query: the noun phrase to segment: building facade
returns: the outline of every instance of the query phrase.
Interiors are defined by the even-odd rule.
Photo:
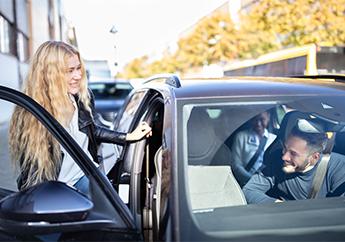
[[[76,45],[76,40],[73,29],[69,24],[63,13],[62,0],[0,0],[0,7],[0,85],[8,86],[19,90],[22,82],[23,82],[28,66],[29,59],[38,46],[43,42],[51,39],[58,40],[62,40]]]
[[[45,41],[50,40],[63,40],[77,46],[74,29],[69,26],[68,22],[63,13],[62,0],[0,0],[0,85],[10,87],[19,90],[25,78],[28,68],[30,58],[39,45]],[[6,129],[6,124],[10,117],[14,106],[4,101],[0,103],[1,108],[0,123],[0,130]]]

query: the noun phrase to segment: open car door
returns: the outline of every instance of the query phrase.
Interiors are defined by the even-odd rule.
[[[0,187],[1,198],[0,203],[0,240],[9,240],[13,241],[46,239],[63,240],[75,240],[114,241],[121,240],[141,241],[142,237],[134,222],[130,212],[111,185],[106,176],[94,164],[87,155],[61,125],[42,107],[31,98],[22,93],[0,85],[0,106],[1,110],[0,125],[1,144],[0,149],[1,162]],[[74,188],[58,181],[48,181],[18,192],[16,181],[19,171],[13,168],[10,156],[9,138],[8,133],[11,115],[16,105],[31,113],[52,135],[66,152],[71,156],[73,160],[81,169],[90,182],[89,195],[85,195]]]

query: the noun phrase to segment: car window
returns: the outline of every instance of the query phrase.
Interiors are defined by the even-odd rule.
[[[332,131],[327,141],[331,151],[338,153],[341,166],[340,170],[344,173],[340,177],[345,175],[344,127],[345,108],[339,104],[345,101],[345,97],[338,97],[288,97],[274,98],[270,100],[241,102],[225,101],[226,100],[216,101],[188,103],[182,106],[183,128],[183,136],[179,140],[186,140],[185,144],[179,144],[183,151],[183,157],[185,164],[183,173],[186,178],[186,191],[190,210],[203,230],[219,232],[223,229],[210,224],[226,214],[236,223],[236,216],[230,214],[235,211],[230,208],[243,207],[242,212],[248,206],[239,177],[236,173],[236,166],[234,162],[239,146],[249,147],[253,145],[259,146],[259,141],[242,138],[248,134],[246,130],[254,129],[251,125],[253,118],[264,112],[269,112],[271,120],[267,127],[267,132],[272,133],[271,138],[262,154],[262,163],[255,173],[266,172],[265,167],[272,162],[277,162],[282,159],[282,144],[281,139],[286,139],[293,126],[298,125],[303,126],[305,132],[316,132],[315,129]],[[333,190],[329,196],[343,196],[345,183],[341,183],[340,178],[338,188]],[[255,151],[244,157],[248,161],[255,155]],[[279,195],[275,189],[268,191],[279,199]],[[307,115],[309,121],[313,127],[309,127],[310,123],[306,124],[303,115]],[[290,118],[297,114],[301,115],[294,119]],[[244,224],[239,222],[244,229]],[[287,200],[284,204],[290,204]],[[271,214],[267,212],[265,216]],[[310,211],[309,216],[312,216]]]
[[[130,130],[132,123],[133,120],[136,114],[137,114],[138,108],[147,92],[148,91],[144,90],[142,91],[138,91],[133,94],[125,105],[122,111],[118,117],[117,117],[115,126],[115,130],[126,133]],[[121,154],[123,148],[124,147],[119,145],[115,145],[117,149],[119,154]]]

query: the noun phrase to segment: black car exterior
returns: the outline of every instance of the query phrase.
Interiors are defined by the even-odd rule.
[[[49,182],[19,193],[5,186],[2,190],[3,198],[0,202],[0,231],[2,240],[34,240],[39,239],[113,241],[131,240],[160,241],[326,241],[342,240],[345,236],[345,217],[344,197],[292,201],[279,204],[247,205],[236,180],[231,176],[231,169],[224,155],[218,155],[221,148],[222,154],[226,154],[228,140],[243,123],[263,110],[271,110],[275,115],[270,125],[273,132],[279,132],[281,120],[289,110],[298,110],[337,122],[337,134],[339,138],[334,147],[340,153],[344,152],[343,145],[342,128],[345,123],[345,112],[340,100],[345,100],[345,87],[340,77],[336,80],[330,77],[324,80],[307,78],[236,78],[181,80],[175,75],[151,77],[142,87],[134,89],[128,97],[115,122],[115,129],[125,132],[133,130],[140,121],[146,121],[151,125],[153,133],[152,137],[124,146],[114,146],[120,154],[114,166],[106,176],[97,169],[64,129],[42,108],[31,99],[20,93],[0,86],[0,99],[25,107],[35,115],[71,155],[91,181],[91,198],[87,198],[78,192],[58,182]],[[48,209],[22,209],[23,203],[10,207],[10,200],[22,201],[28,198],[31,204],[40,205],[46,196],[52,196],[52,189],[61,191],[62,204],[68,197],[75,198],[74,213],[71,202],[58,207],[55,203],[49,204]],[[59,213],[71,213],[70,218],[66,220],[66,216],[58,217]],[[210,161],[216,156],[215,164]],[[43,211],[40,217],[38,211]]]

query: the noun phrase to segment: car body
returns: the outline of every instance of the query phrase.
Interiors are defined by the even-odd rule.
[[[280,136],[286,132],[282,128],[287,113],[296,111],[308,114],[309,119],[299,119],[313,125],[315,120],[328,123],[324,131],[337,133],[333,150],[341,154],[345,153],[344,145],[345,109],[343,105],[345,98],[345,85],[341,77],[307,78],[233,77],[229,78],[180,80],[175,74],[152,77],[130,93],[116,119],[115,130],[130,132],[143,120],[152,126],[152,137],[137,142],[115,147],[119,155],[115,164],[106,175],[100,172],[61,126],[35,102],[22,94],[0,86],[0,98],[24,107],[41,120],[87,175],[91,183],[91,198],[87,198],[57,182],[42,183],[36,186],[50,191],[61,190],[61,197],[51,192],[37,194],[37,188],[17,193],[8,187],[0,187],[4,198],[0,201],[0,234],[2,239],[41,239],[53,234],[60,240],[83,240],[208,241],[325,241],[343,240],[345,236],[345,214],[344,197],[300,200],[272,204],[248,205],[236,180],[232,174],[228,150],[233,136],[249,120],[261,111],[270,110],[271,114],[270,130]],[[69,197],[75,198],[74,208],[66,203],[61,207],[53,203],[43,209],[38,206],[50,195],[63,203]],[[64,213],[71,215],[69,221],[57,215]],[[22,207],[23,201],[29,201],[33,206]],[[272,158],[268,152],[264,159]],[[12,201],[18,202],[10,207]]]
[[[116,114],[121,108],[127,96],[133,88],[130,82],[126,80],[114,79],[105,80],[107,79],[103,80],[92,81],[88,83],[88,87],[92,90],[95,98],[95,106],[97,113],[101,114],[101,118],[105,121],[104,123],[109,125],[114,121]]]

